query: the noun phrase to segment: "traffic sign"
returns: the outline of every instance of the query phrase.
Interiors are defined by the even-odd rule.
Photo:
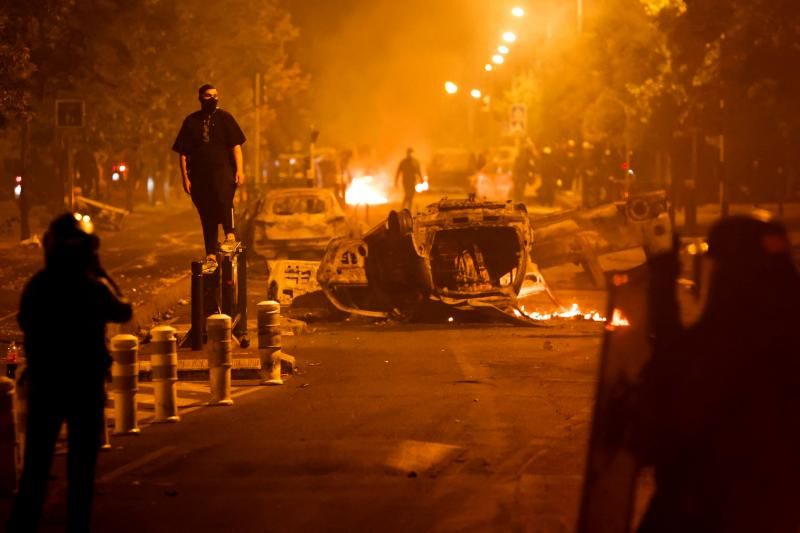
[[[527,108],[525,104],[519,103],[515,104],[512,104],[510,110],[510,115],[509,128],[511,133],[525,133],[527,129]]]

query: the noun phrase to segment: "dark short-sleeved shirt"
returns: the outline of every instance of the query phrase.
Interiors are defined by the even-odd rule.
[[[194,112],[185,118],[172,148],[172,150],[188,157],[187,163],[189,178],[193,185],[206,186],[217,189],[232,182],[235,174],[235,162],[232,151],[233,147],[244,143],[246,139],[240,127],[232,115],[222,109],[218,109],[210,115],[202,111]]]

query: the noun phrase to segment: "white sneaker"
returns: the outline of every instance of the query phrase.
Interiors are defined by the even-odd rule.
[[[237,245],[237,242],[234,236],[228,235],[225,241],[220,244],[220,250],[227,253],[232,253],[235,249]]]

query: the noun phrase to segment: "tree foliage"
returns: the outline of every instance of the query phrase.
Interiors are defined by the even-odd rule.
[[[26,119],[41,130],[53,129],[53,100],[67,97],[85,99],[88,126],[83,134],[89,144],[105,144],[109,150],[147,150],[165,152],[183,116],[197,106],[196,87],[209,81],[221,87],[223,106],[245,116],[253,106],[253,77],[260,71],[267,81],[269,103],[298,97],[309,81],[289,58],[287,47],[299,34],[277,1],[234,0],[201,4],[190,0],[4,0],[0,18],[0,119],[13,126]],[[266,118],[276,120],[275,112],[266,112]],[[42,143],[49,135],[41,135]]]

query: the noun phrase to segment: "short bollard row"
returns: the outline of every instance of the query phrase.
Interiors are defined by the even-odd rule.
[[[261,362],[261,385],[280,385],[284,383],[281,375],[282,363],[286,363],[293,369],[296,361],[293,356],[287,354],[282,351],[280,303],[273,301],[263,301],[257,304],[257,315],[258,345]]]
[[[22,460],[27,414],[27,388],[25,384],[0,376],[0,495],[11,495],[15,490]],[[140,434],[137,416],[137,399],[139,367],[138,362],[139,341],[134,335],[115,335],[109,342],[112,359],[110,388],[114,401],[114,436]],[[154,423],[179,422],[176,384],[178,380],[178,360],[176,330],[169,326],[159,326],[151,329],[152,352],[150,358],[155,404]],[[231,397],[232,377],[232,318],[226,315],[216,314],[207,318],[209,386],[210,394],[209,406],[224,406],[234,404]],[[278,302],[266,301],[258,304],[258,337],[261,365],[261,385],[282,385],[281,370],[283,362],[294,370],[295,358],[282,352],[280,306]],[[101,445],[105,449],[110,448],[108,426],[104,412],[104,432]],[[23,371],[21,365],[16,373]]]

